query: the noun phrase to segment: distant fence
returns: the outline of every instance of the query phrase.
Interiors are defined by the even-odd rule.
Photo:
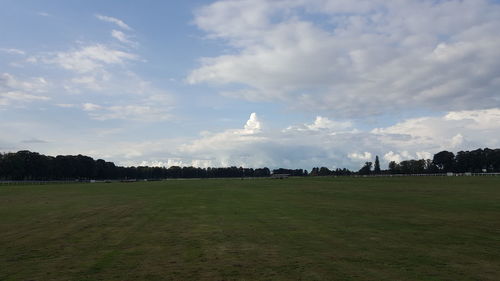
[[[416,177],[421,176],[428,176],[433,177],[431,176],[443,177],[464,176],[500,176],[500,173],[437,173],[433,174],[382,174],[362,175],[353,175],[353,177],[403,177],[412,176]]]
[[[34,185],[57,184],[93,183],[104,183],[127,182],[145,182],[149,181],[182,180],[201,180],[233,179],[250,180],[276,178],[271,175],[270,177],[237,177],[227,178],[229,177],[221,178],[176,178],[154,179],[140,179],[118,180],[49,180],[45,181],[39,180],[11,180],[5,181],[0,180],[0,185]],[[441,177],[474,176],[500,176],[500,173],[437,173],[433,174],[382,174],[339,176],[319,176],[320,177],[354,177],[358,178],[375,177]],[[313,178],[318,176],[310,176]]]
[[[54,184],[63,184],[78,183],[82,183],[78,181],[62,180],[51,180],[47,181],[35,180],[10,180],[8,181],[0,181],[0,185],[35,185]]]
[[[269,177],[226,177],[222,178],[176,178],[154,179],[132,179],[110,180],[0,180],[0,186],[5,185],[35,185],[58,184],[67,184],[90,183],[115,183],[119,182],[123,183],[144,182],[164,181],[181,180],[212,180],[227,179],[248,180],[265,179],[269,179]]]

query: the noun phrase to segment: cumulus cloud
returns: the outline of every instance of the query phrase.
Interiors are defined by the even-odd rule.
[[[337,121],[331,120],[325,117],[317,116],[313,123],[309,124],[302,124],[290,126],[284,130],[287,131],[312,131],[327,130],[332,131],[332,134],[344,130],[352,128],[353,125],[351,121]]]
[[[133,29],[129,26],[123,21],[117,18],[112,17],[98,14],[95,15],[99,20],[112,23],[123,29],[127,30],[131,30]]]
[[[249,118],[244,127],[244,131],[242,132],[249,134],[253,134],[257,133],[261,131],[261,124],[257,117],[256,113],[252,113]]]
[[[432,151],[447,149],[455,150],[458,149],[472,149],[483,146],[496,147],[500,145],[497,135],[500,131],[500,109],[494,107],[493,109],[449,112],[442,116],[417,118],[405,120],[389,127],[372,129],[372,133],[379,136],[381,140],[395,147],[414,147],[414,149],[421,147],[431,148]]]
[[[500,105],[500,99],[496,91],[500,85],[500,38],[495,35],[500,26],[500,5],[492,1],[480,0],[470,1],[405,1],[391,2],[379,0],[371,1],[322,0],[308,1],[279,1],[253,0],[249,1],[219,1],[201,8],[195,14],[195,24],[212,39],[222,40],[229,48],[228,53],[219,56],[202,58],[200,67],[192,71],[186,80],[191,84],[209,82],[219,86],[223,95],[253,100],[282,101],[293,107],[327,110],[334,116],[355,117],[419,108],[447,111],[482,109]],[[224,85],[244,85],[238,90],[224,90]],[[318,15],[326,19],[320,23],[310,20]]]
[[[441,116],[409,119],[391,126],[367,131],[356,129],[354,124],[348,124],[323,117],[316,117],[313,123],[296,124],[283,129],[276,129],[269,125],[264,126],[259,120],[258,131],[248,134],[249,124],[259,119],[253,112],[243,129],[232,129],[217,133],[205,133],[199,138],[179,146],[177,152],[184,160],[189,159],[202,160],[212,166],[243,165],[256,167],[266,165],[273,167],[294,167],[325,166],[330,168],[345,167],[357,170],[365,161],[374,161],[375,155],[379,155],[384,166],[391,161],[399,162],[411,159],[431,159],[434,154],[442,150],[454,151],[475,149],[481,147],[500,147],[500,140],[496,136],[500,134],[500,122],[499,109],[449,112]],[[481,128],[481,120],[489,120],[487,131]],[[321,127],[317,124],[330,124]],[[331,124],[345,124],[340,126]]]
[[[334,124],[340,123],[324,117],[317,117],[313,123],[298,124],[290,126],[285,129],[278,129],[263,125],[259,120],[256,113],[252,113],[242,129],[231,129],[216,133],[205,132],[201,138],[193,140],[179,147],[178,153],[188,159],[202,160],[212,166],[227,166],[231,165],[257,167],[267,166],[274,167],[302,167],[311,165],[328,166],[340,165],[349,166],[353,165],[351,159],[346,159],[345,153],[341,151],[350,140],[352,132],[343,132],[344,126],[337,128]],[[360,159],[355,159],[355,164]]]
[[[357,160],[368,161],[372,159],[372,154],[369,152],[359,153],[353,152],[355,153],[349,153],[348,156],[350,159]]]
[[[479,129],[480,121],[468,118],[472,116],[477,120],[496,120],[500,109],[489,110],[449,112],[440,116],[409,119],[390,126],[370,131],[359,129],[327,127],[306,129],[319,118],[300,124],[293,124],[287,127],[302,128],[298,130],[275,128],[272,123],[263,124],[256,113],[249,114],[248,119],[240,121],[242,127],[212,132],[206,132],[196,137],[149,138],[135,141],[122,139],[121,132],[89,133],[75,137],[60,135],[59,130],[36,129],[40,126],[25,127],[21,124],[0,124],[0,130],[13,131],[6,125],[15,126],[21,132],[30,132],[30,136],[22,136],[21,140],[35,137],[39,139],[62,139],[61,143],[39,143],[35,145],[53,154],[81,153],[114,161],[122,165],[133,165],[148,164],[162,166],[228,166],[306,168],[326,166],[331,169],[346,167],[356,171],[367,161],[373,162],[376,155],[380,158],[382,168],[386,168],[389,161],[399,162],[411,159],[430,159],[436,153],[442,150],[457,151],[488,147],[493,148],[500,147],[500,121],[489,124],[489,129]],[[92,118],[111,119],[127,118],[137,120],[148,111],[141,107],[128,109],[123,106],[90,103],[84,106]],[[326,123],[338,121],[322,117]],[[429,132],[442,131],[437,136]],[[455,120],[450,120],[449,116],[455,116]],[[357,128],[354,123],[351,128]],[[115,139],[109,139],[116,134]]]

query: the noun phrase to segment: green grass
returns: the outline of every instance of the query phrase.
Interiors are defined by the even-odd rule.
[[[0,186],[0,280],[288,280],[500,280],[500,177],[405,177],[401,178],[294,178],[283,180],[183,180],[137,183]]]

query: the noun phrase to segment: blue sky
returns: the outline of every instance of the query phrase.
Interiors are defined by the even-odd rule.
[[[169,165],[272,167],[309,168],[316,166],[357,168],[379,155],[384,165],[391,161],[429,157],[441,150],[457,151],[485,147],[500,147],[500,121],[500,39],[495,35],[500,25],[500,4],[496,1],[479,0],[459,1],[399,1],[388,5],[387,1],[305,0],[249,1],[138,1],[11,1],[1,0],[0,17],[0,152],[28,149],[51,155],[80,153],[126,165]]]

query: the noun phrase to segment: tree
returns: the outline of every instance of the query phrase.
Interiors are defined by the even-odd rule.
[[[388,167],[389,171],[393,174],[395,174],[399,172],[399,165],[394,161],[390,161]]]
[[[319,170],[318,175],[321,176],[326,176],[331,175],[331,171],[326,167],[321,167]]]
[[[312,176],[318,176],[319,172],[319,168],[317,167],[313,167],[309,175]]]
[[[380,174],[381,172],[379,159],[378,154],[375,159],[374,168],[374,174]]]
[[[455,158],[454,154],[451,152],[446,151],[442,151],[434,155],[433,160],[433,164],[437,166],[440,171],[445,172],[451,172],[453,169]]]
[[[372,162],[365,162],[364,166],[357,172],[361,175],[369,175],[371,172],[372,166]]]

